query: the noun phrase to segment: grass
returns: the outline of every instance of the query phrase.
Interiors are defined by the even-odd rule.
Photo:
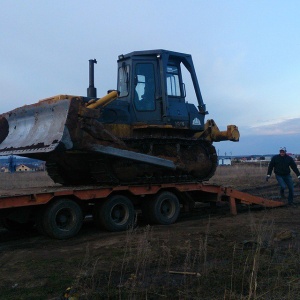
[[[33,300],[48,299],[48,295],[58,294],[58,291],[62,291],[72,283],[73,279],[69,271],[69,270],[75,267],[71,262],[67,265],[65,261],[59,260],[53,260],[50,258],[37,259],[34,261],[28,260],[24,257],[24,261],[16,261],[14,269],[14,278],[16,273],[20,274],[14,280],[10,279],[12,274],[8,273],[6,278],[1,282],[0,295],[0,300],[22,300],[28,299]],[[5,263],[2,264],[5,268]],[[1,269],[4,273],[4,268]],[[62,270],[62,264],[64,267]]]
[[[53,181],[49,178],[46,172],[42,171],[40,172],[33,172],[25,173],[27,172],[5,173],[0,173],[0,190],[11,189],[23,188],[34,187],[49,186],[53,186],[55,185]]]
[[[233,186],[238,189],[241,188],[246,189],[247,187],[251,187],[255,186],[260,185],[265,182],[265,178],[267,173],[267,167],[258,165],[252,165],[241,163],[230,166],[219,166],[214,177],[209,181],[219,185],[229,185]],[[273,176],[270,181],[273,184]]]
[[[183,242],[178,240],[178,245],[174,246],[168,238],[157,239],[150,226],[143,229],[133,229],[127,232],[126,244],[123,249],[123,253],[113,259],[115,263],[108,269],[102,269],[98,265],[99,261],[92,259],[93,261],[90,265],[74,283],[73,288],[85,299],[233,299],[297,299],[300,291],[299,267],[300,261],[299,248],[291,243],[287,251],[274,245],[274,226],[273,221],[263,219],[258,221],[254,220],[251,212],[246,216],[249,220],[250,240],[241,244],[233,243],[231,249],[220,249],[220,253],[210,251],[210,240],[215,238],[210,236],[210,221],[208,220],[206,232],[197,239],[187,239]]]

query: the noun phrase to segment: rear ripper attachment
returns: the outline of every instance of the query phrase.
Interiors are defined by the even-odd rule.
[[[200,181],[207,180],[214,175],[217,164],[217,155],[212,143],[225,140],[239,141],[238,127],[229,124],[226,131],[220,131],[213,120],[209,120],[205,123],[204,118],[207,113],[201,94],[191,56],[187,54],[162,50],[134,52],[119,56],[118,65],[118,83],[117,90],[110,90],[106,96],[98,99],[94,82],[94,66],[96,60],[89,60],[90,79],[87,97],[66,95],[60,95],[42,100],[35,104],[21,107],[0,116],[0,155],[19,155],[46,161],[48,174],[56,183],[67,184],[113,183],[117,184],[149,182],[163,182]],[[199,108],[186,102],[186,94],[181,72],[181,66],[185,67],[191,76]]]

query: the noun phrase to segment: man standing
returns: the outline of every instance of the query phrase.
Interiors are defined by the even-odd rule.
[[[284,197],[284,191],[287,186],[289,190],[288,199],[288,204],[292,206],[294,205],[293,201],[294,191],[293,182],[292,178],[290,174],[290,167],[300,180],[300,173],[295,162],[292,157],[288,156],[286,153],[286,147],[280,149],[279,154],[273,156],[269,164],[267,174],[266,180],[267,182],[272,173],[273,169],[277,180],[280,187],[280,194],[283,199]]]

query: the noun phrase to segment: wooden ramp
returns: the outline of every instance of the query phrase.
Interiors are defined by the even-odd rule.
[[[230,188],[226,187],[222,187],[222,198],[228,197],[228,198],[230,205],[230,210],[233,215],[237,215],[237,210],[236,206],[238,202],[238,204],[253,205],[259,205],[264,207],[271,208],[285,206],[286,204],[285,202],[273,200],[266,199],[261,197],[252,195],[248,193],[243,192]]]
[[[281,207],[286,205],[286,203],[281,201],[267,199],[262,197],[253,195],[248,193],[239,191],[232,188],[223,186],[206,184],[207,183],[198,183],[189,185],[190,189],[189,190],[185,188],[186,186],[181,187],[179,184],[177,188],[181,191],[188,191],[194,195],[194,199],[196,199],[201,202],[213,202],[217,203],[220,202],[224,202],[229,203],[230,207],[231,214],[236,215],[237,213],[237,204],[252,205],[258,205],[264,207],[270,208]]]

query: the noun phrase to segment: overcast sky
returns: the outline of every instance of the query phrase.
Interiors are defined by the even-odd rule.
[[[0,114],[17,107],[59,94],[85,95],[88,84],[88,60],[95,57],[99,63],[95,66],[95,83],[99,96],[105,94],[108,89],[116,88],[118,55],[137,50],[156,49],[165,49],[192,54],[203,98],[209,112],[208,118],[213,118],[221,130],[225,130],[227,124],[235,124],[240,128],[241,138],[240,143],[224,142],[215,144],[220,155],[257,154],[277,153],[279,147],[286,146],[289,152],[300,153],[300,111],[299,107],[300,85],[300,1],[253,0],[249,1],[222,0],[169,0],[141,0],[113,1],[39,0],[16,1],[0,0],[1,7],[0,14],[0,79],[1,99]],[[194,94],[191,98],[187,97],[188,102],[195,103]]]

